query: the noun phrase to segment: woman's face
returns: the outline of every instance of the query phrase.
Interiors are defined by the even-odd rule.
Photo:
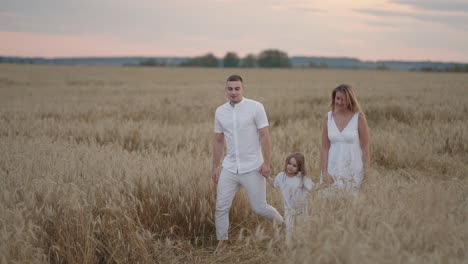
[[[335,109],[339,110],[343,110],[348,108],[348,102],[346,96],[343,92],[337,91],[335,95]]]

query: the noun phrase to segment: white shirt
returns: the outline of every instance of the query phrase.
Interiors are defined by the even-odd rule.
[[[262,104],[256,101],[248,99],[244,97],[241,101],[233,106],[228,102],[218,107],[215,112],[214,133],[223,133],[226,141],[226,155],[221,166],[231,172],[240,174],[252,171],[260,168],[263,160],[258,130],[269,125],[266,113]]]
[[[282,194],[284,205],[285,215],[291,215],[300,214],[305,212],[307,206],[308,196],[308,192],[313,188],[314,184],[309,177],[304,177],[302,178],[300,172],[298,175],[291,177],[287,176],[285,172],[280,172],[275,178],[274,184],[274,188],[279,188]]]

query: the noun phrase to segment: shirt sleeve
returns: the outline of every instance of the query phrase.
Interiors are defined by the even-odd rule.
[[[304,186],[309,192],[312,189],[315,184],[313,182],[309,177],[304,177]]]
[[[282,184],[283,180],[281,179],[282,174],[280,171],[280,174],[279,172],[275,178],[273,187],[276,188],[280,188]]]
[[[223,133],[223,131],[220,121],[219,123],[218,115],[218,111],[216,111],[214,121],[214,132],[217,133]]]
[[[258,130],[259,129],[263,128],[269,125],[268,120],[263,104],[259,103],[258,103],[255,115],[255,122]]]

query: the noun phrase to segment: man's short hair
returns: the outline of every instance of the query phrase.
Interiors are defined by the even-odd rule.
[[[239,82],[243,83],[243,80],[241,76],[237,75],[233,75],[229,76],[226,82],[235,81],[241,81]]]

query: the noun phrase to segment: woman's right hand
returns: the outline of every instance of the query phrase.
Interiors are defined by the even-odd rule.
[[[323,175],[323,183],[326,184],[333,184],[334,182],[334,180],[332,176],[327,172],[326,171]]]

